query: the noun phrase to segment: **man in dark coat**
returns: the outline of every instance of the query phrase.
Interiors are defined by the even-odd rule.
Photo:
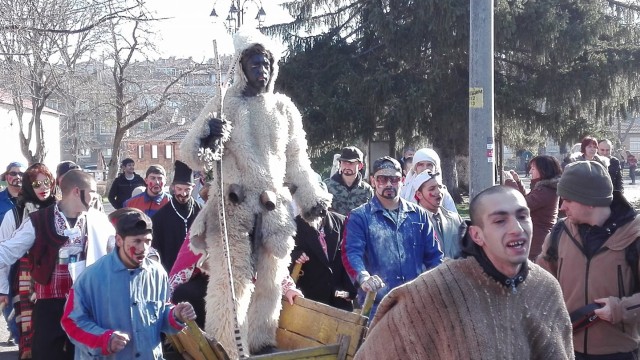
[[[171,186],[172,196],[169,202],[157,211],[152,217],[153,227],[153,234],[152,247],[156,249],[159,253],[161,262],[168,273],[171,269],[191,224],[201,209],[201,205],[195,201],[192,195],[194,184],[192,177],[192,170],[185,164],[178,160],[175,163],[175,175]]]
[[[135,173],[135,162],[130,158],[125,158],[121,163],[122,172],[113,182],[109,192],[108,199],[112,206],[116,209],[122,208],[125,201],[131,198],[133,189],[140,186],[145,186],[145,180],[139,175]]]
[[[605,157],[609,159],[608,172],[611,178],[614,189],[618,191],[623,191],[622,168],[620,162],[616,157],[612,155],[613,151],[613,146],[610,140],[606,139],[603,139],[598,142],[598,155]]]
[[[303,263],[302,270],[297,286],[307,298],[338,308],[349,311],[354,310],[350,300],[355,298],[357,292],[344,268],[342,261],[341,250],[343,229],[345,217],[334,212],[328,211],[326,216],[311,224],[300,217],[296,217],[297,232],[294,238],[295,246],[291,258],[297,260],[292,264],[292,268],[296,262]]]

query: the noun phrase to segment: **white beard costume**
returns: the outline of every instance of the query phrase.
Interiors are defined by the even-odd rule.
[[[274,61],[267,91],[251,98],[242,94],[247,82],[241,64],[237,63],[233,84],[224,95],[223,118],[227,123],[223,137],[224,151],[222,162],[224,181],[224,203],[238,318],[244,349],[254,352],[266,346],[275,346],[276,331],[281,308],[282,282],[287,276],[294,235],[296,229],[291,205],[292,197],[284,182],[296,189],[293,199],[303,215],[319,204],[326,210],[331,203],[331,195],[319,186],[316,175],[311,168],[307,152],[306,136],[299,111],[287,96],[272,92],[277,77],[279,56],[270,40],[254,29],[241,29],[233,39],[238,62],[242,51],[258,43],[273,53]],[[194,252],[208,252],[207,264],[209,280],[206,298],[206,332],[219,340],[233,359],[238,357],[234,339],[234,326],[231,298],[218,216],[219,208],[218,180],[213,179],[209,193],[209,200],[191,227],[191,245]],[[209,135],[208,119],[214,117],[219,100],[215,97],[203,109],[194,126],[181,145],[182,156],[194,168],[203,167],[197,156],[201,139]],[[264,190],[275,192],[277,198],[276,209],[267,211],[258,199]],[[244,191],[244,200],[237,204],[230,201],[228,196],[230,184],[239,184]],[[261,243],[253,246],[250,235],[252,231],[263,234]],[[255,214],[262,214],[262,225],[254,229]]]

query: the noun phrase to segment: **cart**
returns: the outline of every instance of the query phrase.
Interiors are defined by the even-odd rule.
[[[276,336],[279,352],[273,354],[250,356],[250,360],[339,360],[352,359],[363,340],[367,329],[368,317],[356,312],[349,312],[297,296],[293,306],[284,300]],[[223,347],[214,339],[208,336],[192,321],[181,332],[170,338],[174,346],[184,359],[191,360],[225,360],[230,359]],[[362,312],[368,314],[375,297],[375,293],[369,293]]]

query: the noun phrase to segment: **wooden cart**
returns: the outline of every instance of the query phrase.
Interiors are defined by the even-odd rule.
[[[297,297],[293,306],[284,300],[277,331],[277,345],[282,351],[274,354],[251,356],[252,360],[297,360],[310,359],[319,360],[352,359],[357,349],[363,340],[366,333],[368,318],[362,315],[338,309],[308,299]],[[225,360],[229,358],[222,346],[213,339],[207,337],[194,323],[190,322],[189,326],[176,336],[171,337],[176,349],[186,360]]]

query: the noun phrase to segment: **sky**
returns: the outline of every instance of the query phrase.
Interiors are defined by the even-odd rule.
[[[185,58],[190,57],[197,61],[202,61],[213,57],[213,39],[217,38],[221,53],[228,53],[231,40],[224,27],[224,20],[227,16],[232,0],[185,0],[181,1],[157,0],[147,0],[146,5],[149,10],[155,12],[157,18],[168,18],[155,24],[158,49],[162,58],[173,56]],[[262,4],[267,15],[264,25],[286,22],[292,19],[279,5],[283,0],[264,0]],[[260,0],[240,0],[246,10],[245,25],[258,25],[254,19],[259,9]],[[218,18],[211,17],[210,14],[214,6],[219,16]]]

